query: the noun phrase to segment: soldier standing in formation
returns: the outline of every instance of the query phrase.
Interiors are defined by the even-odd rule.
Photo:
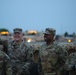
[[[72,53],[68,56],[68,57],[65,63],[65,68],[69,73],[69,75],[76,75],[76,52]]]
[[[3,51],[4,47],[1,40],[0,41],[0,75],[12,75],[12,69],[10,57]]]
[[[56,30],[52,28],[46,28],[44,35],[44,40],[46,43],[41,46],[39,50],[39,61],[38,59],[39,63],[39,74],[42,75],[61,75],[62,71],[63,71],[63,67],[66,60],[68,54],[66,50],[62,47],[60,46],[56,43],[55,42],[55,38]]]
[[[16,28],[12,31],[14,32],[13,36],[14,40],[10,42],[9,41],[8,54],[10,56],[12,65],[13,75],[30,75],[30,71],[33,61],[33,49],[29,46],[27,45],[23,39],[23,36],[22,29],[18,28]]]

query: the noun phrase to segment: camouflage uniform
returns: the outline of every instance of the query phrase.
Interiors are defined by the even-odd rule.
[[[12,75],[11,62],[9,56],[3,52],[1,46],[2,46],[4,45],[0,45],[0,75]]]
[[[8,40],[6,40],[0,39],[0,45],[4,45],[3,46],[2,50],[0,47],[0,49],[6,53],[7,53],[8,49]]]
[[[64,64],[68,53],[67,52],[64,48],[58,45],[56,44],[58,43],[53,42],[52,44],[48,45],[46,43],[43,45],[41,47],[39,51],[39,61],[38,59],[39,63],[39,71],[40,75],[60,75],[61,71],[63,70],[63,66]],[[50,30],[46,30],[46,33],[53,33],[54,34],[54,33],[51,28]]]
[[[65,64],[65,68],[68,72],[69,70],[69,75],[76,75],[76,51],[75,53],[71,53],[68,57]]]
[[[29,46],[23,41],[19,44],[18,44],[14,41],[13,41],[9,42],[8,56],[9,55],[10,56],[12,63],[13,75],[18,75],[16,74],[21,75],[30,75],[30,71],[33,60],[33,51],[31,47]]]

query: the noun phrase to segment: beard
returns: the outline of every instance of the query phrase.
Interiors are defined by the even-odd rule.
[[[47,42],[51,42],[53,40],[45,38],[44,37],[44,41]]]

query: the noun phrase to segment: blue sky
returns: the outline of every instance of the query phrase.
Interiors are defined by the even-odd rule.
[[[14,30],[12,29],[18,27],[23,29],[23,31],[30,30],[34,30],[41,31],[46,29],[44,28],[50,27],[51,29],[51,27],[56,29],[57,33],[58,34],[62,34],[66,32],[66,31],[70,34],[74,32],[76,33],[76,0],[0,0],[0,28],[6,28],[11,32]]]

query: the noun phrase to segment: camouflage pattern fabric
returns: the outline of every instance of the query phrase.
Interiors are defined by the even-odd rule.
[[[38,59],[39,65],[39,71],[40,75],[60,75],[61,71],[62,71],[63,67],[64,64],[68,54],[66,50],[60,46],[58,45],[56,44],[58,43],[52,43],[54,44],[50,44],[48,47],[46,44],[42,45],[39,51],[39,61]]]
[[[6,40],[0,39],[0,45],[4,46],[3,47],[2,50],[6,53],[7,53],[8,47],[8,41]],[[0,49],[1,51],[1,46]]]
[[[0,49],[0,75],[12,75],[11,62],[9,56],[2,51]]]
[[[28,46],[23,40],[21,44],[16,44],[15,41],[13,41],[9,43],[8,55],[10,56],[12,63],[13,75],[30,75],[30,71],[33,60],[33,51],[32,47]]]
[[[75,53],[71,53],[68,57],[65,63],[65,69],[69,71],[69,75],[76,75],[76,51]]]
[[[55,35],[56,34],[56,30],[52,28],[46,28],[44,34],[48,34]]]

